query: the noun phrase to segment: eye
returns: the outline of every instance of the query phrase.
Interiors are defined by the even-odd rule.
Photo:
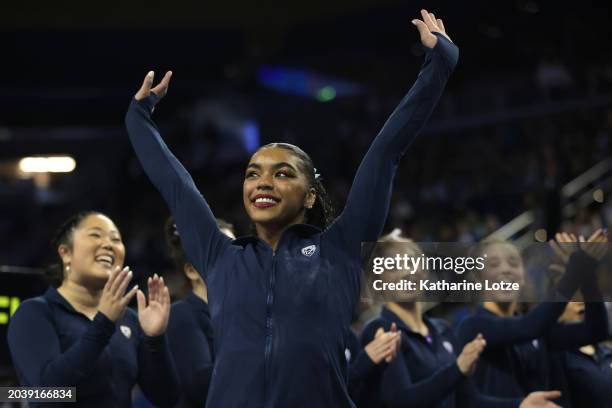
[[[115,243],[120,243],[123,241],[119,238],[112,238],[111,241]]]
[[[291,171],[281,170],[276,173],[277,178],[278,177],[283,178],[293,178],[294,176]]]
[[[253,178],[257,176],[257,173],[254,171],[248,171],[247,173],[246,171],[245,178],[249,179],[247,178]]]
[[[97,238],[101,238],[101,235],[100,234],[96,232],[93,232],[89,234],[91,236]]]

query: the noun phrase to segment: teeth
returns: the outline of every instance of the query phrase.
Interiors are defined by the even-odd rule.
[[[260,197],[255,200],[256,203],[276,203],[276,200],[272,199],[273,198],[268,198]]]
[[[96,257],[96,261],[101,262],[107,263],[110,265],[114,264],[113,263],[113,259],[111,256],[105,255],[100,256]]]

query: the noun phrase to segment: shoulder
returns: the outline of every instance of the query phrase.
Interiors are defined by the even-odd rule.
[[[34,330],[45,330],[44,327],[51,327],[44,324],[44,322],[52,322],[53,318],[50,306],[47,300],[42,296],[29,299],[20,304],[15,313],[9,320],[8,335],[9,343],[12,339],[19,338],[23,335],[28,335]]]
[[[194,326],[196,325],[196,320],[193,309],[192,305],[188,302],[184,300],[180,300],[173,303],[171,307],[169,322],[169,328],[175,327]]]
[[[11,319],[11,321],[27,318],[44,316],[49,318],[51,315],[51,308],[47,300],[43,295],[38,297],[32,298],[26,300],[20,304],[15,313]]]

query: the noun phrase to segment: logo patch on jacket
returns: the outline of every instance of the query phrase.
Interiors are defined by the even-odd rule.
[[[312,256],[316,251],[316,245],[311,245],[305,247],[301,249],[302,254],[308,257]]]
[[[448,341],[443,341],[443,346],[446,350],[448,353],[453,354],[454,350],[453,345]]]
[[[120,330],[125,337],[129,339],[131,336],[131,328],[127,326],[123,325],[121,325],[120,328]]]

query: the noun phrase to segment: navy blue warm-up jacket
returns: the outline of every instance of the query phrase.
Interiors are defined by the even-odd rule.
[[[169,206],[178,227],[188,259],[202,275],[208,286],[210,310],[214,333],[215,363],[207,403],[210,408],[256,407],[353,407],[347,389],[345,348],[354,307],[359,296],[361,276],[360,262],[361,242],[376,241],[381,233],[387,216],[394,176],[399,160],[422,128],[433,110],[458,59],[458,47],[438,34],[437,46],[427,52],[424,64],[416,82],[384,125],[360,165],[343,211],[333,224],[323,231],[308,225],[294,225],[285,231],[275,251],[262,240],[254,236],[231,240],[218,229],[214,216],[186,170],[168,149],[150,116],[157,100],[154,93],[140,101],[133,100],[126,115],[126,125],[132,145],[144,169]]]

